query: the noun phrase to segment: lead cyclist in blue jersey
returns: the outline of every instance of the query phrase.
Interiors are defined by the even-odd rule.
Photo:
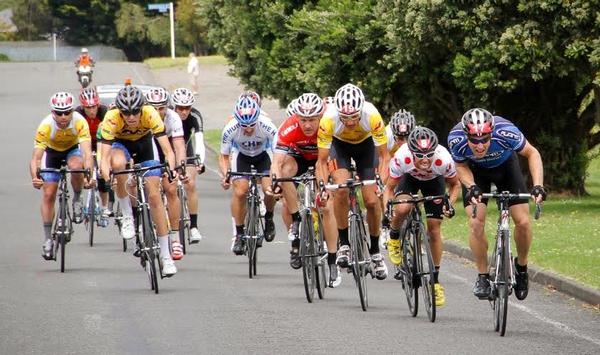
[[[473,206],[477,205],[476,218],[469,218],[470,228],[470,244],[479,274],[473,290],[475,296],[481,299],[488,299],[491,290],[487,268],[487,240],[484,233],[487,199],[482,199],[481,194],[489,191],[493,182],[499,191],[509,191],[513,193],[528,193],[525,182],[520,170],[517,154],[527,158],[529,169],[533,183],[531,193],[539,203],[546,199],[546,194],[543,184],[543,163],[538,150],[530,144],[520,130],[511,122],[501,117],[493,115],[485,109],[473,108],[464,114],[461,121],[450,132],[448,139],[448,146],[455,162],[458,175],[463,187],[463,204],[469,217],[472,215]],[[520,300],[527,298],[528,288],[527,260],[532,238],[532,233],[527,200],[510,201],[510,212],[515,224],[514,238],[516,243],[517,255],[515,259],[516,279],[515,295]]]

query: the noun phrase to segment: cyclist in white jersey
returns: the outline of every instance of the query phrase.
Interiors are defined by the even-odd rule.
[[[433,261],[435,266],[434,279],[434,285],[436,293],[436,305],[440,307],[445,304],[444,289],[440,283],[438,278],[442,255],[442,244],[441,225],[443,216],[450,218],[454,215],[453,205],[458,197],[460,186],[454,162],[447,149],[438,144],[437,135],[431,130],[424,127],[415,127],[408,137],[407,144],[402,145],[396,152],[390,162],[390,176],[387,182],[384,194],[384,203],[393,198],[396,193],[399,199],[410,198],[410,194],[415,194],[420,190],[424,196],[444,195],[446,190],[446,183],[449,187],[449,205],[447,206],[440,200],[428,201],[424,203],[427,220],[427,229],[430,239]],[[394,214],[391,221],[390,239],[388,243],[388,252],[390,261],[396,265],[401,265],[402,257],[400,238],[400,227],[412,208],[411,204],[397,204],[394,209]]]
[[[234,189],[231,204],[231,212],[235,222],[236,234],[232,251],[237,255],[242,255],[244,248],[244,222],[246,211],[245,200],[249,185],[248,179],[231,177],[231,182],[225,180],[228,169],[235,172],[251,172],[251,165],[260,173],[269,173],[274,147],[274,142],[277,128],[269,118],[261,114],[261,109],[257,102],[249,97],[242,97],[236,104],[234,111],[234,119],[228,122],[224,129],[222,134],[219,164],[222,180],[222,187],[227,190],[232,183]],[[275,238],[275,228],[273,220],[273,212],[275,201],[272,195],[265,195],[265,239],[269,242]],[[264,191],[269,191],[271,182],[270,178],[264,177],[261,182]],[[263,241],[259,240],[259,247]]]
[[[178,114],[167,106],[169,101],[169,94],[162,86],[149,90],[145,95],[146,101],[150,105],[154,106],[163,120],[165,127],[165,133],[168,138],[175,153],[176,159],[178,163],[186,159],[186,154],[183,127],[182,122]],[[164,178],[161,183],[167,199],[167,212],[169,217],[170,227],[169,237],[171,244],[171,255],[174,260],[179,260],[183,258],[183,248],[179,241],[178,233],[180,214],[180,205],[177,193],[176,185],[170,183]],[[155,142],[159,155],[160,162],[164,162],[164,155],[160,146]],[[187,180],[187,177],[179,176],[183,180]]]

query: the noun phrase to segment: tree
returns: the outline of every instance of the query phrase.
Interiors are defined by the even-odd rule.
[[[512,0],[472,2],[414,1],[407,0],[353,1],[344,0],[296,1],[245,1],[241,3],[223,0],[200,0],[202,17],[209,27],[208,39],[234,64],[233,72],[247,85],[278,98],[283,106],[293,97],[304,91],[314,91],[323,95],[331,95],[334,89],[346,82],[357,83],[385,116],[402,107],[414,112],[421,123],[431,125],[443,137],[469,107],[482,106],[515,122],[541,151],[545,163],[546,183],[556,190],[567,190],[577,194],[584,193],[585,172],[588,160],[587,151],[600,143],[600,134],[593,130],[600,121],[600,18],[598,11],[600,0],[576,0],[568,2],[549,0]]]
[[[170,41],[169,20],[167,16],[161,15],[151,17],[146,15],[145,9],[141,6],[133,3],[124,3],[116,14],[115,25],[117,35],[130,59],[138,60],[153,55],[166,55]]]
[[[206,39],[207,29],[197,12],[200,5],[194,0],[178,0],[175,9],[175,19],[177,46],[178,52],[186,54],[191,51],[198,54],[206,55],[212,52],[212,48],[208,43]]]
[[[83,0],[75,2],[67,0],[45,0],[50,5],[52,16],[59,18],[64,30],[64,37],[67,42],[76,45],[88,45],[96,43],[101,43],[114,45],[118,44],[115,27],[115,15],[124,1],[120,0]]]
[[[52,32],[55,28],[59,26],[59,20],[47,15],[50,11],[48,0],[15,0],[13,6],[13,17],[12,19],[18,30],[17,35],[15,39],[32,41],[42,39],[44,34],[45,35]]]

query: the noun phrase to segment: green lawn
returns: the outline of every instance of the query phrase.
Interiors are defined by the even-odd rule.
[[[157,57],[155,58],[151,58],[144,60],[144,63],[148,65],[150,69],[160,69],[174,67],[179,67],[183,68],[187,67],[187,65],[189,58],[187,57],[177,57],[173,59],[169,57]],[[212,56],[198,56],[199,64],[202,65],[215,65],[213,64],[226,65],[228,61],[222,56],[218,55]]]
[[[590,196],[581,198],[563,198],[550,195],[548,200],[544,204],[541,218],[535,222],[533,218],[534,204],[531,205],[534,238],[530,253],[530,262],[540,267],[565,275],[594,288],[600,289],[600,157],[596,157],[591,163],[588,170],[589,177],[586,186]],[[443,233],[445,238],[468,246],[468,228],[466,216],[461,204],[457,208],[457,215],[451,220],[446,220],[443,225]],[[498,214],[495,209],[489,208],[486,229],[491,245],[496,228]],[[208,145],[218,150],[220,139],[221,130],[215,129],[205,131],[205,139]],[[495,205],[490,202],[490,207]]]

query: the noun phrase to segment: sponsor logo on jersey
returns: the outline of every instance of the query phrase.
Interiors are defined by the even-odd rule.
[[[499,134],[499,135],[505,138],[517,141],[520,140],[520,135],[516,133],[509,130],[501,129],[496,132]]]
[[[452,147],[462,142],[463,141],[463,137],[458,137],[451,139],[448,143],[450,149],[454,148]]]

